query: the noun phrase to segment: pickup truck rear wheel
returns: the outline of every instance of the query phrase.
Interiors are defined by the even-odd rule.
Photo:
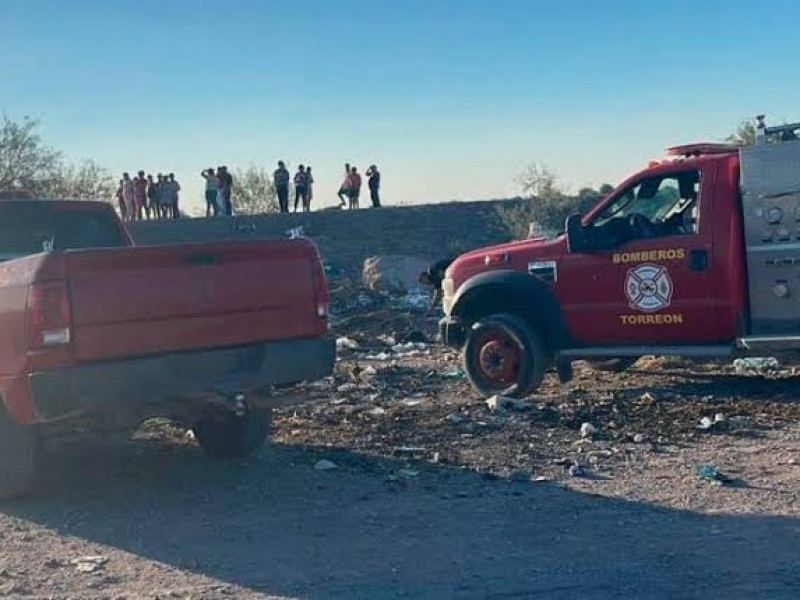
[[[35,472],[35,457],[37,442],[35,433],[30,426],[16,424],[0,407],[0,500],[9,499],[23,495],[29,491],[33,484]]]
[[[481,319],[471,327],[468,333],[463,355],[464,367],[469,380],[474,388],[483,395],[498,394],[515,397],[523,397],[534,391],[540,385],[548,366],[547,351],[542,339],[528,323],[519,317],[509,314],[494,314]]]
[[[270,433],[272,420],[272,409],[252,407],[248,407],[247,413],[241,417],[232,412],[218,412],[205,416],[193,429],[197,439],[207,456],[214,458],[241,458],[249,455],[263,447],[267,441]]]

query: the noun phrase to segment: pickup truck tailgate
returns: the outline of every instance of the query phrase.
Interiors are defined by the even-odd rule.
[[[128,356],[140,356],[185,350],[238,345],[262,341],[322,336],[327,330],[325,319],[317,316],[314,281],[315,269],[319,259],[315,247],[305,239],[268,241],[208,243],[202,244],[66,252],[65,259],[71,298],[75,358],[79,361],[105,360]]]

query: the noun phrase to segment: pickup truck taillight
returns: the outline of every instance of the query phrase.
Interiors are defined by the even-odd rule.
[[[28,333],[30,349],[40,349],[69,344],[71,340],[71,306],[66,282],[34,283],[29,289],[27,300]]]
[[[329,300],[327,284],[324,269],[321,260],[316,260],[314,264],[314,281],[313,279],[316,311],[317,317],[322,318],[326,318],[328,314],[328,302]]]

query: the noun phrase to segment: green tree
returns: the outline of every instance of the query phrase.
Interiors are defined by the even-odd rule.
[[[111,200],[115,189],[114,182],[109,173],[93,161],[89,160],[77,165],[66,163],[61,153],[45,144],[38,132],[39,122],[26,117],[20,122],[13,121],[4,115],[0,127],[0,195],[56,199],[96,199]]]
[[[277,212],[278,208],[274,187],[270,177],[266,170],[259,167],[251,166],[243,170],[237,169],[233,172],[233,180],[232,201],[234,214],[257,214]]]
[[[726,141],[739,146],[755,145],[756,135],[756,128],[754,123],[748,119],[739,124],[735,132],[730,135],[726,138]]]
[[[0,192],[8,194],[23,191],[39,196],[55,183],[62,165],[62,157],[60,153],[45,145],[37,131],[38,121],[26,118],[21,122],[15,122],[3,115],[0,131]]]

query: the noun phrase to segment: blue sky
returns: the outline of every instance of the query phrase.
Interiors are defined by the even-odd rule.
[[[13,118],[39,117],[46,140],[74,159],[93,158],[113,170],[175,171],[185,188],[184,202],[200,202],[200,169],[215,165],[273,167],[277,159],[315,165],[317,203],[333,205],[342,163],[348,159],[363,169],[376,162],[383,172],[385,200],[392,204],[506,196],[518,192],[515,175],[534,159],[550,165],[572,188],[618,181],[673,143],[724,137],[742,119],[763,111],[774,121],[800,119],[800,80],[798,76],[800,1],[755,2],[711,0],[237,0],[228,1],[0,0],[0,109]]]

